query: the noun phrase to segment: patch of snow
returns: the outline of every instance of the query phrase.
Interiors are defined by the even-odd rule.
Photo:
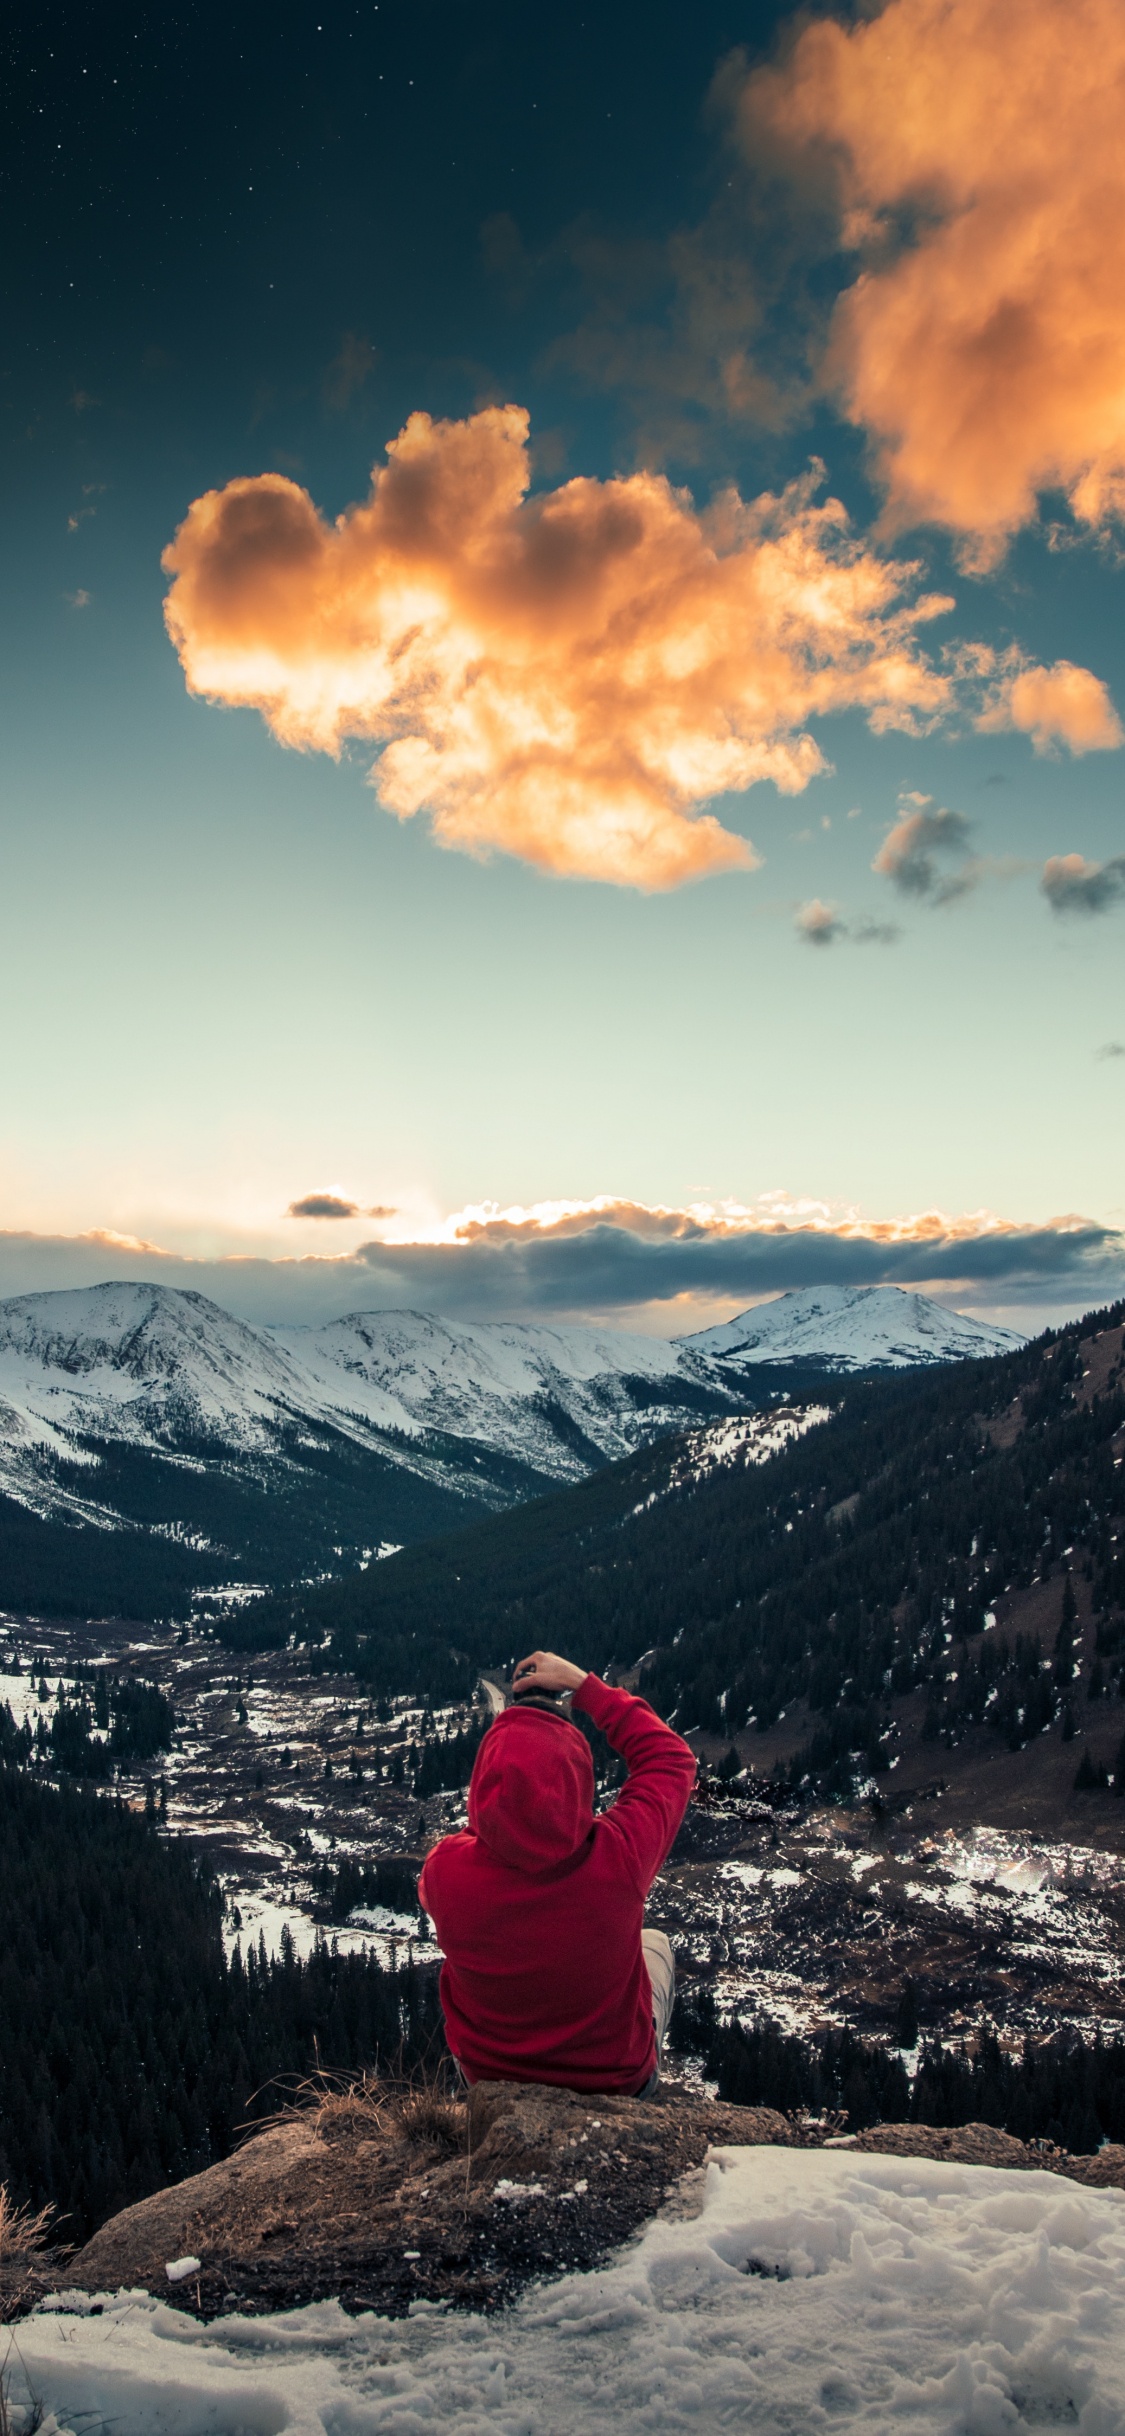
[[[1044,1889],[1069,1891],[1125,1887],[1125,1858],[1119,1855],[1073,1845],[1042,1842],[1031,1833],[1006,1831],[985,1826],[973,1828],[962,1838],[950,1831],[934,1853],[938,1865],[956,1879],[1024,1896],[1038,1894]]]
[[[679,1488],[694,1485],[718,1468],[761,1467],[813,1428],[832,1418],[832,1408],[819,1403],[806,1406],[786,1406],[728,1419],[690,1433],[670,1466],[666,1484],[652,1492],[631,1511],[636,1516]]]
[[[42,2397],[44,2436],[75,2436],[95,2425],[136,2436],[420,2436],[432,2427],[452,2436],[619,2436],[622,2428],[686,2436],[744,2427],[758,2436],[797,2436],[828,2427],[850,2436],[996,2436],[1069,2424],[1084,2436],[1121,2436],[1125,2426],[1125,2193],[1089,2190],[1053,2175],[830,2150],[734,2149],[715,2153],[704,2174],[702,2214],[688,2221],[656,2220],[606,2267],[528,2291],[502,2321],[417,2302],[404,2320],[349,2315],[333,2300],[272,2317],[224,2317],[206,2326],[163,2302],[128,2291],[93,2302],[68,2293],[23,2321],[7,2367],[15,2411]]]
[[[52,1702],[41,1703],[38,1698],[36,1684],[30,1681],[27,1676],[0,1673],[0,1707],[6,1705],[10,1708],[15,1725],[20,1728],[25,1722],[34,1723],[38,1715],[43,1714],[48,1721],[52,1712]]]

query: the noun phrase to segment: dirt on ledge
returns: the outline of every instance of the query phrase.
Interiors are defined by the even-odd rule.
[[[255,2135],[225,2161],[114,2216],[75,2256],[0,2262],[0,2321],[23,2314],[48,2292],[142,2288],[195,2315],[261,2314],[336,2296],[347,2310],[402,2315],[419,2299],[489,2312],[512,2300],[530,2281],[596,2265],[653,2215],[693,2213],[702,2200],[701,2166],[710,2148],[729,2145],[821,2145],[825,2133],[797,2127],[772,2110],[727,2106],[668,2087],[648,2102],[512,2083],[481,2084],[465,2099],[369,2092],[328,2099]],[[1051,2168],[1085,2182],[1125,2184],[1125,2148],[1082,2159],[1031,2148],[985,2125],[949,2130],[891,2124],[832,2145],[985,2164]],[[171,2281],[167,2265],[187,2260],[191,2269]]]
[[[507,2301],[534,2278],[592,2266],[658,2210],[685,2170],[701,2163],[711,2143],[787,2143],[794,2135],[780,2114],[707,2103],[670,2090],[647,2102],[520,2084],[480,2084],[464,2099],[370,2091],[323,2101],[255,2135],[227,2160],[110,2218],[62,2270],[24,2277],[23,2309],[46,2289],[99,2291],[138,2286],[204,2318],[231,2308],[256,2315],[336,2296],[346,2309],[401,2315],[419,2298],[489,2311]],[[198,2258],[199,2269],[170,2282],[168,2263]]]

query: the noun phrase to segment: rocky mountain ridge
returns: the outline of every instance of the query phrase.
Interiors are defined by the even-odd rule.
[[[197,1590],[237,1598],[253,1587],[334,1574],[592,1474],[664,1438],[749,1414],[776,1397],[795,1370],[808,1381],[865,1365],[950,1362],[981,1349],[989,1333],[895,1289],[812,1298],[795,1294],[724,1328],[675,1343],[606,1328],[505,1322],[469,1323],[411,1311],[355,1312],[319,1328],[252,1327],[197,1293],[123,1282],[22,1296],[0,1303],[0,1602],[54,1612],[178,1613]]]

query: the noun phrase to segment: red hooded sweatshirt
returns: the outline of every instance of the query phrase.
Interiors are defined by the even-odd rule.
[[[536,2081],[596,2092],[637,2092],[656,2065],[651,1990],[640,1944],[645,1898],[680,1826],[697,1766],[688,1745],[656,1716],[647,1703],[588,1674],[573,1696],[627,1762],[628,1780],[609,1809],[595,1819],[593,1770],[587,1739],[567,1719],[536,1708],[510,1708],[492,1723],[478,1752],[468,1796],[468,1829],[439,1841],[426,1860],[418,1891],[445,1955],[440,1990],[449,2046],[468,2078]]]

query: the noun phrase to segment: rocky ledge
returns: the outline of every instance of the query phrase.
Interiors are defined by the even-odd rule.
[[[143,2288],[198,2316],[275,2311],[334,2296],[347,2308],[401,2316],[418,2299],[492,2311],[534,2279],[595,2265],[655,2213],[690,2214],[701,2198],[702,2166],[709,2148],[728,2145],[821,2145],[825,2133],[796,2126],[772,2110],[731,2107],[668,2086],[649,2102],[508,2083],[480,2085],[465,2098],[371,2088],[323,2099],[256,2134],[227,2160],[116,2215],[72,2258],[26,2256],[0,2263],[0,2319],[20,2315],[51,2291]],[[1125,2148],[1082,2159],[1031,2148],[984,2125],[948,2130],[890,2124],[832,2145],[943,2157],[970,2163],[1047,2167],[1086,2182],[1125,2184]]]

